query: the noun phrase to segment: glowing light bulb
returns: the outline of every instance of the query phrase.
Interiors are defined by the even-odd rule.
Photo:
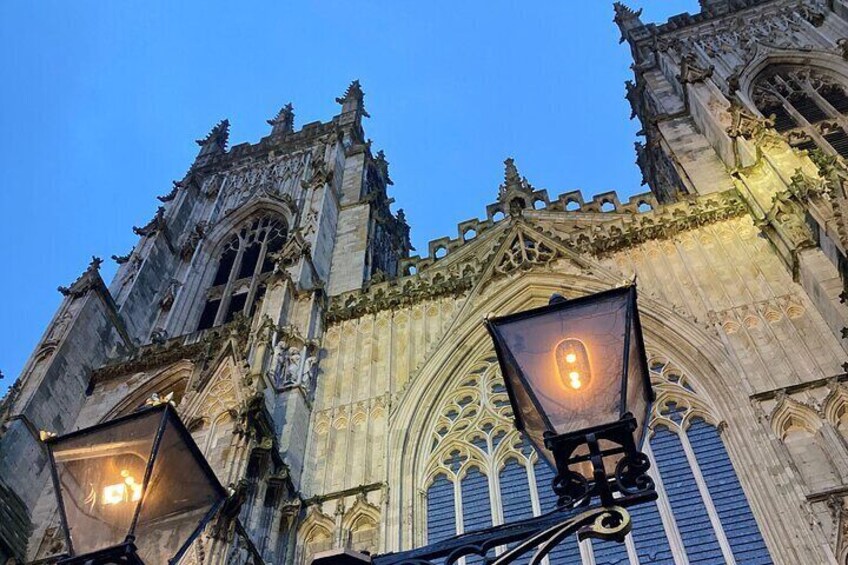
[[[123,483],[105,486],[103,490],[102,503],[105,505],[113,505],[118,504],[124,501],[125,493],[126,489]]]
[[[570,382],[569,383],[572,388],[577,389],[581,388],[582,384],[580,379],[580,375],[577,371],[573,371],[569,373]]]
[[[591,381],[591,373],[587,349],[583,342],[577,339],[570,338],[564,340],[557,345],[554,352],[555,362],[561,383],[567,390],[578,391],[588,386]]]
[[[113,505],[129,501],[138,501],[141,499],[142,485],[136,482],[135,478],[131,476],[128,470],[123,470],[119,473],[124,480],[124,482],[105,486],[103,490],[102,503],[105,505]]]

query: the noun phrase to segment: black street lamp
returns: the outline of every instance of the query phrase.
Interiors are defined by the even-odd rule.
[[[650,462],[640,449],[653,396],[636,301],[636,286],[632,285],[570,300],[555,295],[547,306],[485,321],[492,337],[514,413],[516,426],[559,473],[553,486],[562,506],[586,505],[597,495],[604,506],[627,505],[654,496],[652,483],[647,474]]]
[[[515,423],[557,473],[553,487],[559,498],[557,510],[541,516],[464,534],[422,548],[374,557],[337,553],[314,559],[313,564],[370,563],[377,565],[424,565],[440,562],[450,565],[466,555],[487,556],[487,564],[505,565],[536,548],[532,563],[537,563],[568,536],[576,532],[579,539],[590,537],[622,541],[633,526],[625,507],[658,498],[649,474],[650,460],[640,451],[653,396],[637,307],[635,284],[570,300],[554,295],[547,306],[484,321],[493,339],[515,418]],[[498,547],[504,548],[495,558],[490,555]]]
[[[137,411],[133,414],[64,435],[45,439],[49,454],[54,485],[69,555],[58,563],[69,565],[97,565],[110,563],[141,564],[176,563],[226,499],[226,493],[173,408],[167,402]]]

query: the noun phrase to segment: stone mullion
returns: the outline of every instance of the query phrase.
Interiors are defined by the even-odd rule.
[[[268,233],[269,228],[267,228],[264,233],[262,242],[260,248],[260,252],[252,276],[243,311],[245,315],[249,314],[254,298],[256,294],[262,268],[267,251]]]
[[[838,154],[811,123],[807,121],[805,117],[796,110],[790,101],[781,94],[775,91],[770,92],[780,100],[785,110],[789,113],[804,132],[813,139],[813,140],[821,149],[834,156],[838,156]]]
[[[226,285],[224,287],[218,311],[215,318],[214,325],[221,325],[225,319],[227,310],[228,310],[232,291],[237,278],[243,256],[243,253],[246,245],[241,236],[239,234],[239,247],[230,271]]]
[[[649,470],[649,474],[654,481],[658,497],[656,503],[663,527],[671,550],[675,565],[689,565],[689,560],[669,501],[657,463],[651,448],[650,441],[646,439],[643,445],[643,451],[649,459],[651,465]]]
[[[590,539],[586,539],[578,542],[578,546],[582,563],[584,565],[596,565],[594,554]],[[566,543],[575,541],[569,537],[562,541]]]
[[[640,565],[640,562],[633,538],[632,532],[628,533],[625,539],[625,543],[629,561],[629,565]]]
[[[700,466],[688,438],[686,431],[681,429],[678,433],[684,452],[689,464],[690,469],[694,475],[695,481],[722,552],[724,558],[727,565],[736,565],[735,558],[714,504],[712,498],[700,469]]]
[[[503,502],[500,484],[500,475],[497,461],[490,461],[490,471],[488,477],[489,485],[490,503],[492,519],[492,525],[497,526],[504,523],[503,510]],[[495,554],[500,555],[508,548],[504,545],[495,547]],[[490,453],[492,453],[491,446],[491,436],[486,439],[489,443]]]
[[[803,85],[804,92],[811,96],[818,106],[827,114],[829,119],[837,121],[840,127],[848,134],[848,119],[840,113],[815,89],[806,81]]]

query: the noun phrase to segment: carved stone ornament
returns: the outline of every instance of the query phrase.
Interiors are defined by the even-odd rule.
[[[677,77],[681,84],[685,84],[702,82],[711,77],[715,68],[712,64],[707,67],[699,66],[697,57],[692,53],[687,53],[682,59],[680,65],[680,73]]]
[[[187,236],[180,249],[180,256],[183,261],[190,261],[200,242],[206,235],[208,223],[204,221],[198,221]]]
[[[102,285],[103,283],[99,273],[99,269],[103,261],[100,257],[93,256],[91,261],[86,271],[73,283],[68,287],[61,286],[57,289],[65,296],[78,297],[83,295],[97,285]]]
[[[160,206],[152,219],[145,225],[141,227],[133,227],[133,232],[140,237],[149,237],[154,235],[165,227],[165,222],[164,218],[165,208]]]
[[[730,111],[731,115],[731,125],[726,130],[729,137],[734,139],[740,137],[758,142],[766,135],[766,130],[770,129],[774,127],[774,121],[769,118],[760,118],[752,114],[734,97],[731,101]]]
[[[164,328],[158,327],[151,332],[151,342],[156,345],[164,345],[168,339],[168,333]]]
[[[242,207],[252,199],[262,197],[285,201],[295,212],[293,196],[299,189],[310,153],[303,151],[280,156],[270,157],[271,161],[249,161],[229,171],[220,189],[224,191],[221,200],[222,217]]]
[[[534,266],[547,265],[557,258],[558,252],[543,242],[537,240],[522,231],[518,231],[501,258],[495,269],[499,274],[509,274],[518,270],[525,270]]]
[[[171,201],[175,198],[177,194],[179,189],[182,188],[180,181],[172,181],[172,188],[168,194],[161,196],[157,196],[157,199],[163,203]]]
[[[160,308],[165,311],[169,311],[173,305],[175,298],[182,283],[176,279],[172,279],[168,284],[165,293],[160,301]]]
[[[280,252],[276,254],[277,269],[284,269],[294,265],[303,257],[309,255],[311,248],[310,242],[306,241],[300,230],[294,230]]]

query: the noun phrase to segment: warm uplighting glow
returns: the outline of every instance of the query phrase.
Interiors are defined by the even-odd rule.
[[[571,338],[561,341],[555,349],[555,359],[560,379],[564,386],[573,390],[579,390],[589,383],[591,379],[588,356],[585,345],[580,340]]]
[[[142,485],[135,480],[126,469],[120,473],[124,480],[122,483],[104,486],[103,492],[102,503],[105,505],[113,505],[125,502],[136,502],[141,499]]]

